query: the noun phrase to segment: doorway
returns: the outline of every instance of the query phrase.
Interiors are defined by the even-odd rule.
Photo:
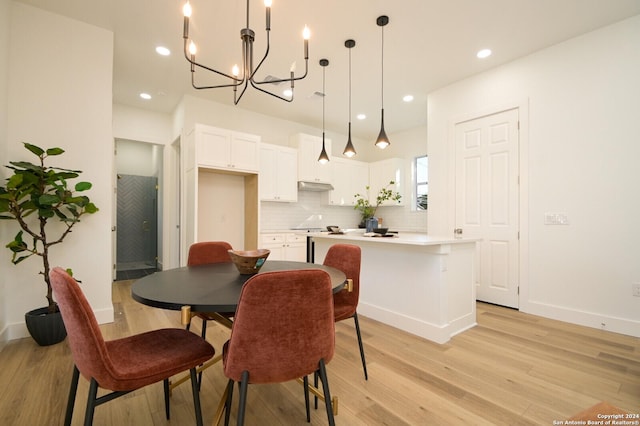
[[[161,215],[159,215],[159,179],[162,173],[162,146],[140,142],[124,140],[116,140],[116,242],[116,280],[125,280],[136,279],[152,273],[158,270],[159,246],[159,232],[161,228]]]
[[[455,223],[456,233],[482,240],[477,244],[476,267],[476,296],[478,300],[519,309],[519,268],[520,260],[519,227],[519,172],[519,108],[513,108],[455,124]]]

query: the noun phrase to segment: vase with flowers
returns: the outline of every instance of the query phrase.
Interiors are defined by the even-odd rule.
[[[370,200],[370,186],[366,185],[366,196],[359,193],[355,194],[356,202],[354,209],[359,210],[361,215],[361,222],[359,226],[361,228],[366,228],[367,232],[371,232],[373,228],[377,227],[377,220],[375,215],[379,206],[386,201],[393,201],[399,203],[402,197],[400,193],[389,188],[396,184],[394,181],[390,181],[388,185],[380,189],[375,199],[375,205]]]

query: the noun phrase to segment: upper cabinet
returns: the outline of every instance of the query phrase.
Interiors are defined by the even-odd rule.
[[[356,198],[354,197],[356,193],[366,194],[366,187],[369,183],[369,163],[337,157],[332,157],[330,163],[333,173],[333,182],[334,190],[329,192],[329,204],[340,206],[354,206]]]
[[[299,133],[291,137],[292,146],[296,147],[298,151],[298,180],[302,181],[324,183],[333,183],[330,163],[325,164],[321,164],[317,161],[322,149],[322,137]],[[325,148],[330,158],[331,155],[331,141],[325,138]]]
[[[410,186],[406,180],[407,175],[406,171],[405,160],[398,158],[392,158],[390,159],[369,163],[369,170],[370,200],[374,204],[375,198],[381,189],[387,186],[390,190],[399,192],[402,196],[400,202],[389,200],[381,204],[382,206],[401,205],[405,205],[407,201],[406,189]],[[390,180],[394,182],[394,184],[388,187]]]
[[[296,202],[298,194],[297,189],[297,151],[292,148],[277,145],[265,144],[260,144],[260,169],[259,173],[260,179],[260,199],[263,201]]]
[[[259,169],[259,154],[260,138],[259,136],[227,130],[199,124],[195,125],[195,160],[198,166],[221,169],[234,170],[241,172],[253,172],[257,173]]]

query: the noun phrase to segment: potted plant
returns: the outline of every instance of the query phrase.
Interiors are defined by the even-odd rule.
[[[68,180],[77,178],[82,171],[64,169],[45,165],[45,161],[48,157],[62,155],[65,151],[60,148],[50,148],[45,150],[35,145],[24,143],[24,147],[38,158],[38,164],[22,161],[11,162],[6,167],[14,171],[6,180],[6,186],[0,186],[0,219],[17,220],[20,230],[12,241],[5,245],[12,253],[12,263],[17,264],[34,255],[41,257],[43,269],[40,273],[43,277],[46,287],[47,306],[31,311],[25,315],[25,321],[32,336],[37,343],[43,346],[61,342],[66,336],[57,305],[53,298],[49,275],[49,251],[51,247],[62,243],[83,215],[96,213],[98,209],[87,196],[75,194],[90,189],[92,184],[88,182],[77,182],[71,190]],[[50,221],[62,222],[62,226],[58,226],[53,229],[47,226]],[[60,322],[62,329],[48,323],[52,320]],[[46,336],[40,336],[39,331],[44,331]],[[47,337],[46,332],[51,332],[53,336]],[[39,326],[44,321],[46,325]]]
[[[376,197],[375,206],[369,201],[370,195],[369,197],[370,186],[366,185],[366,197],[359,193],[354,195],[356,202],[354,209],[359,210],[361,215],[361,222],[359,227],[366,228],[367,221],[374,217],[378,207],[385,201],[392,200],[396,202],[400,202],[401,196],[399,192],[389,189],[389,187],[395,185],[395,181],[390,181],[388,185],[380,189]]]

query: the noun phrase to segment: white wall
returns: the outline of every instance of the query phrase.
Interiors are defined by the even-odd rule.
[[[631,282],[640,282],[639,248],[640,225],[637,219],[640,202],[636,186],[640,181],[640,169],[637,165],[640,154],[637,125],[640,114],[640,15],[630,19],[571,40],[432,93],[428,102],[430,180],[429,221],[431,231],[448,235],[454,227],[454,167],[452,131],[456,119],[482,113],[501,106],[522,103],[529,104],[524,139],[528,152],[521,167],[522,193],[528,206],[521,230],[524,234],[520,305],[523,311],[640,337],[640,298],[631,296]],[[544,212],[566,212],[569,218],[569,226],[550,226],[543,223]]]
[[[83,289],[100,322],[112,321],[111,282],[112,259],[111,250],[111,216],[113,152],[112,109],[113,33],[19,3],[11,3],[10,26],[8,113],[7,139],[1,143],[11,159],[32,161],[32,155],[23,148],[21,141],[27,141],[45,148],[57,146],[67,150],[65,154],[51,162],[57,166],[83,170],[81,178],[93,183],[93,187],[88,194],[101,210],[81,221],[61,246],[52,248],[51,264],[72,268],[75,276],[83,281]],[[2,275],[5,285],[4,303],[10,339],[25,336],[24,312],[45,305],[46,291],[42,277],[38,276],[41,266],[37,259],[30,259],[17,266],[10,265],[6,251],[2,250]],[[16,223],[4,221],[0,224],[11,236],[17,232]]]
[[[1,141],[6,141],[7,133],[7,126],[8,102],[7,98],[8,88],[8,69],[10,14],[11,1],[7,0],[0,0],[0,165],[8,164],[7,149],[7,145]],[[7,298],[6,291],[6,282],[5,273],[0,274],[0,351],[3,347],[8,338]],[[5,227],[0,226],[0,244],[4,245],[9,239],[6,232]],[[7,252],[0,256],[0,264],[4,265],[3,268],[7,265]],[[0,174],[0,179],[3,183],[7,175],[4,167],[1,167]]]

